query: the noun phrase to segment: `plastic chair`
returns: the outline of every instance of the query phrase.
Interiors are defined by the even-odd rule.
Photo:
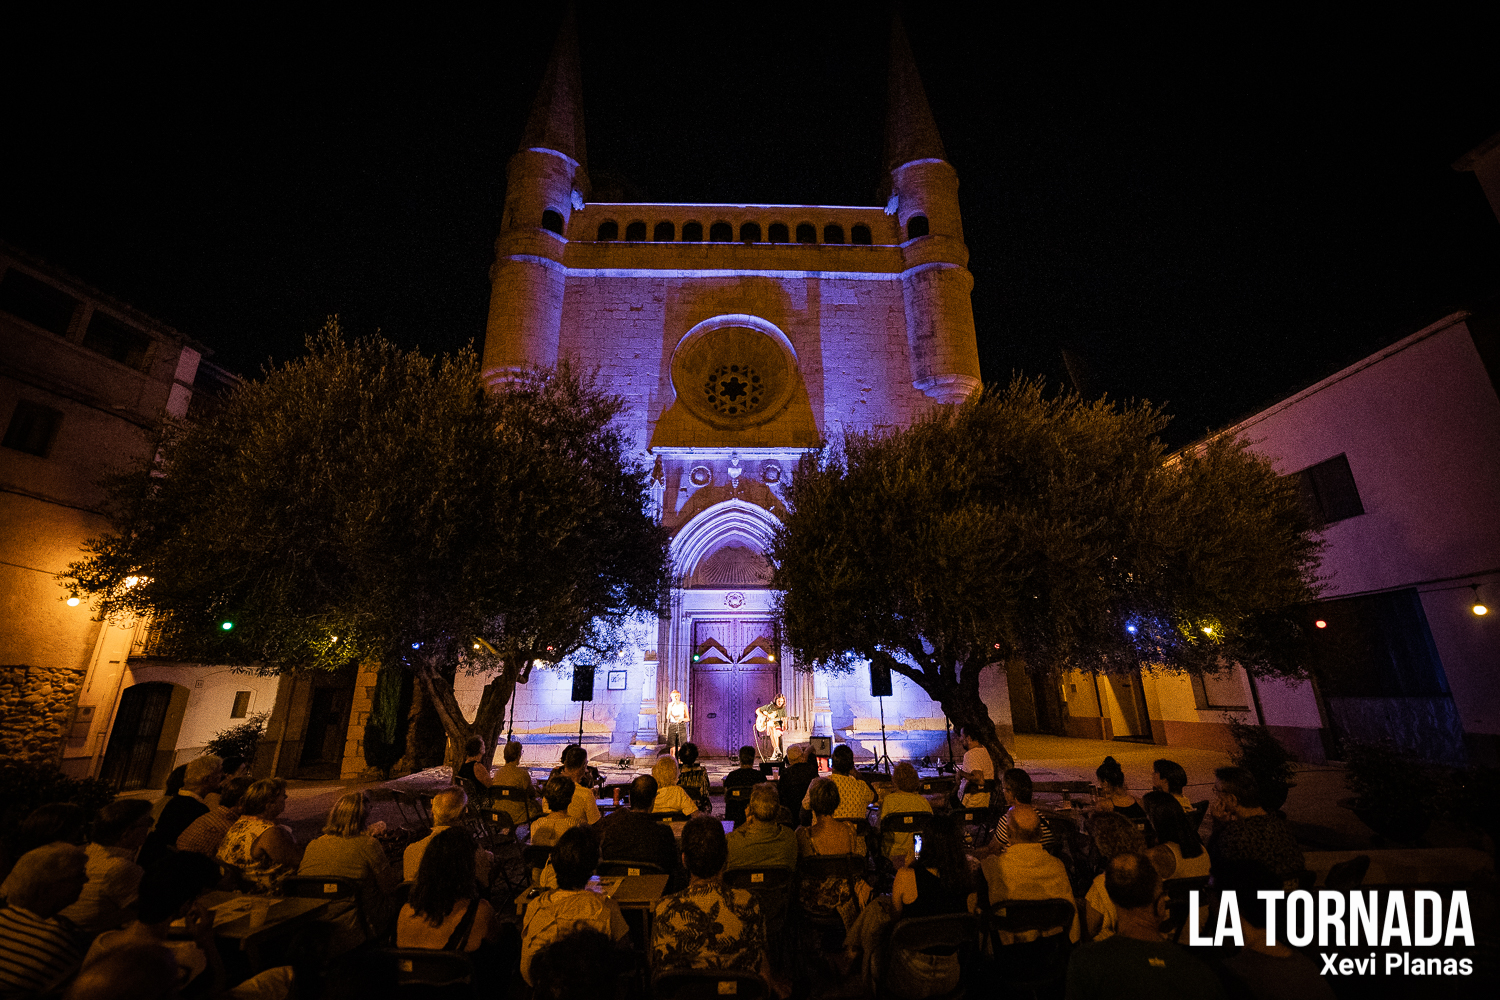
[[[524,826],[529,828],[531,800],[522,789],[511,786],[498,785],[490,787],[491,805],[506,816],[514,833]],[[518,821],[508,810],[501,808],[501,803],[512,803],[519,806],[518,813],[529,818]]]
[[[858,854],[841,855],[809,855],[799,859],[797,873],[799,881],[799,898],[806,898],[800,886],[819,883],[826,879],[839,878],[845,880],[851,893],[855,892],[855,883],[866,869],[866,858]],[[809,927],[822,934],[827,941],[837,936],[840,947],[845,930],[842,917],[837,913],[821,913],[804,908],[800,911]]]
[[[929,826],[933,818],[933,813],[921,811],[884,814],[880,819],[879,830],[880,834],[921,833]]]
[[[732,996],[747,1000],[758,1000],[772,995],[768,985],[759,975],[751,973],[701,969],[665,969],[657,972],[653,978],[652,995],[658,1000],[694,1000]]]
[[[932,955],[956,955],[979,944],[981,930],[980,921],[968,912],[898,920],[892,929],[885,953],[887,963],[890,956],[899,951],[914,951]],[[890,976],[883,974],[877,977],[875,995],[878,1000],[891,995]],[[930,997],[927,1000],[942,1000],[964,996],[964,989],[961,980],[951,992]]]
[[[743,821],[745,814],[754,785],[738,785],[724,787],[725,813],[726,818],[735,818],[731,814],[731,807],[737,807],[738,820]]]
[[[1051,899],[1047,900],[1006,900],[992,906],[986,917],[995,959],[997,977],[1013,988],[1029,990],[1034,994],[1052,988],[1060,988],[1065,976],[1072,945],[1070,934],[1076,911],[1074,900]]]
[[[1359,855],[1349,860],[1332,866],[1325,880],[1325,887],[1331,890],[1346,891],[1360,888],[1371,864],[1371,858],[1367,855]]]
[[[935,794],[950,795],[956,790],[956,780],[950,777],[921,778],[920,791],[923,795]]]
[[[378,939],[378,935],[370,923],[363,905],[361,881],[352,879],[322,876],[290,876],[282,881],[281,893],[284,897],[322,899],[332,901],[352,901],[358,920],[367,940],[374,941]]]
[[[382,952],[394,962],[396,985],[405,992],[414,987],[447,988],[458,995],[475,996],[473,964],[465,953],[435,949],[403,949],[389,948]],[[452,989],[467,986],[465,991]]]
[[[961,830],[970,827],[977,827],[980,832],[973,841],[976,846],[986,844],[993,838],[995,825],[998,820],[998,811],[993,807],[960,807],[952,811],[951,815]]]
[[[733,868],[724,872],[723,880],[729,887],[749,890],[759,902],[765,920],[768,939],[774,945],[775,937],[783,930],[797,883],[797,874],[793,869],[776,867]]]

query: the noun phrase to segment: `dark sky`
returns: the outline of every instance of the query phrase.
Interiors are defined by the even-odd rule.
[[[1429,12],[1309,20],[1301,12],[1099,17],[1073,5],[1025,15],[998,5],[991,25],[975,23],[972,5],[908,4],[904,12],[938,125],[959,176],[984,377],[1004,382],[1014,370],[1062,381],[1066,347],[1088,392],[1161,401],[1179,417],[1170,435],[1177,443],[1236,418],[1500,288],[1500,229],[1475,179],[1449,165],[1500,127],[1500,81],[1480,22]],[[4,32],[0,63],[6,98],[0,237],[46,258],[213,346],[218,362],[246,374],[297,351],[326,314],[434,352],[481,337],[505,175],[561,11],[493,4],[482,13],[403,15],[370,10],[335,22],[248,11],[35,22]],[[590,172],[651,200],[873,204],[880,167],[886,25],[876,3],[739,6],[580,4]]]

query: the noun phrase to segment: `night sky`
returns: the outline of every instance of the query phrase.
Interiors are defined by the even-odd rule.
[[[985,27],[967,16],[976,6],[907,5],[905,20],[949,158],[959,172],[983,375],[995,382],[1018,370],[1060,383],[1072,373],[1087,393],[1153,399],[1175,413],[1174,444],[1235,419],[1457,309],[1476,305],[1500,292],[1500,229],[1475,179],[1450,164],[1500,128],[1500,84],[1481,24],[1427,11],[1379,21],[1256,12],[1214,22],[1206,13],[1101,18],[1078,6],[1022,15],[1003,5]],[[302,338],[335,311],[353,333],[380,329],[402,343],[440,352],[482,337],[505,176],[562,10],[492,5],[484,12],[402,18],[368,9],[353,20],[318,22],[242,9],[172,18],[131,9],[129,17],[12,24],[0,52],[5,101],[0,236],[211,345],[215,361],[244,374],[301,351]],[[579,5],[590,175],[629,200],[873,204],[881,166],[886,26],[879,4],[740,5]]]

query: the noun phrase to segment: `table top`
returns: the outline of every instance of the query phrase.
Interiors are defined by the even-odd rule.
[[[683,831],[686,826],[688,821],[673,821],[668,824],[672,829],[674,838],[680,842]],[[726,835],[734,831],[735,827],[734,821],[726,819],[720,819],[720,823]]]
[[[278,936],[307,921],[313,919],[329,906],[329,900],[323,899],[255,896],[242,893],[215,891],[201,897],[202,905],[214,912],[216,936],[240,942],[242,948],[252,941]],[[263,905],[266,910],[264,922],[253,927],[252,912]]]

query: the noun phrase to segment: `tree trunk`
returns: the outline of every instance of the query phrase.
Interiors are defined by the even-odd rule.
[[[1014,765],[1014,760],[1001,743],[987,707],[979,695],[978,680],[983,665],[973,668],[966,664],[963,668],[959,683],[953,686],[948,697],[940,699],[945,712],[954,723],[979,741],[987,750],[996,769],[996,774],[990,775],[989,779],[998,779],[1001,773]]]
[[[416,674],[440,720],[454,753],[460,752],[471,737],[478,736],[488,749],[483,759],[487,766],[493,761],[497,740],[504,723],[504,709],[515,686],[515,672],[506,665],[484,689],[472,724],[467,721],[454,695],[452,686],[432,662],[419,661]]]

